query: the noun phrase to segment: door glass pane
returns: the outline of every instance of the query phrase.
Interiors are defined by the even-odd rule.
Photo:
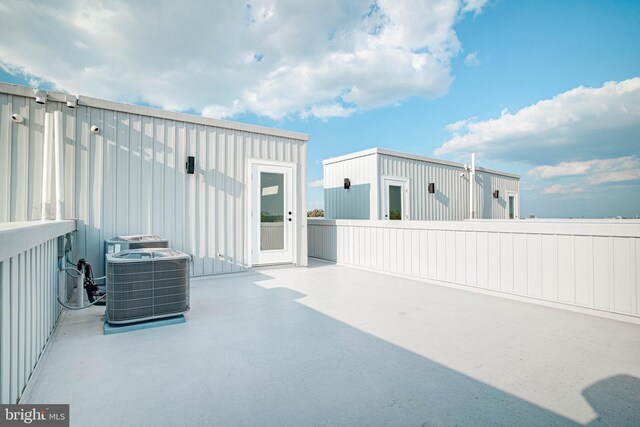
[[[508,197],[509,209],[509,219],[514,219],[515,217],[515,198],[514,196],[510,196]]]
[[[260,242],[260,250],[284,250],[284,244],[284,174],[261,172],[260,181],[260,205],[261,209],[260,216],[260,231],[261,235]]]
[[[402,186],[397,186],[389,185],[389,220],[402,220]]]

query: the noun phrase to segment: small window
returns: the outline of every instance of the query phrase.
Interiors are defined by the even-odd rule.
[[[515,196],[510,195],[508,198],[508,205],[509,219],[515,219],[516,217]]]
[[[394,185],[389,185],[389,220],[401,220],[403,212],[402,211],[402,187]]]

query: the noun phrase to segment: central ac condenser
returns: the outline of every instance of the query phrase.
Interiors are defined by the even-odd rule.
[[[187,312],[189,308],[189,267],[190,255],[167,248],[147,248],[145,249],[132,249],[113,254],[107,254],[106,259],[107,300],[106,307],[108,323],[118,324],[129,323],[178,315]]]

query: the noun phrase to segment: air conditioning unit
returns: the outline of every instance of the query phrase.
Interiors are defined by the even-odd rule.
[[[105,240],[105,254],[116,253],[124,250],[148,248],[169,248],[168,240],[155,235],[151,235],[139,234],[140,235],[118,236],[108,240]]]
[[[189,310],[189,255],[169,248],[147,248],[145,249],[133,249],[106,255],[106,272],[107,294],[106,312],[108,322],[114,324],[123,324],[179,315]]]

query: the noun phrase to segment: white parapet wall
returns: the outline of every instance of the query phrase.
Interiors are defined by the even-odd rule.
[[[76,223],[72,220],[64,221],[44,221],[0,223],[0,404],[16,403],[24,390],[57,324],[62,309],[55,298],[58,269],[58,238],[76,230]],[[64,292],[68,292],[67,283],[63,280]]]
[[[343,264],[447,284],[469,286],[499,294],[526,298],[583,308],[595,314],[614,314],[616,318],[637,322],[640,316],[640,220],[537,220],[515,221],[491,220],[459,221],[400,221],[328,220],[308,219],[309,256]]]

